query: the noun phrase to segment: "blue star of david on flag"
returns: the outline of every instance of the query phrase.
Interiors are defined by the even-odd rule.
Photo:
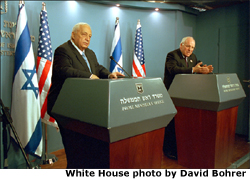
[[[27,79],[27,80],[21,89],[22,90],[32,90],[34,93],[37,99],[37,97],[39,92],[38,87],[35,87],[33,82],[32,81],[33,76],[36,74],[36,69],[34,65],[34,68],[31,70],[26,69],[22,69],[22,70],[24,74]]]

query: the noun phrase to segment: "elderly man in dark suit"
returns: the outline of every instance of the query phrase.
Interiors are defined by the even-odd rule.
[[[168,90],[176,74],[190,74],[194,73],[207,74],[212,72],[213,71],[213,67],[212,65],[206,66],[208,65],[202,65],[202,62],[197,60],[196,56],[193,52],[195,48],[195,41],[193,37],[184,37],[181,42],[180,44],[180,48],[177,49],[168,53],[167,56],[165,66],[164,82],[165,86]],[[163,149],[164,154],[168,157],[172,159],[177,159],[177,151],[176,142],[175,131],[174,118],[168,125],[165,129],[165,135]]]
[[[54,57],[52,77],[52,85],[48,97],[48,105],[47,110],[49,114],[53,117],[51,111],[56,100],[59,94],[63,84],[66,79],[70,77],[83,78],[97,79],[102,78],[117,78],[117,76],[125,76],[118,72],[111,73],[104,67],[98,63],[95,53],[90,49],[88,48],[92,36],[92,32],[90,26],[86,23],[78,23],[73,27],[71,35],[71,39],[58,47],[55,51]],[[62,127],[60,123],[61,122],[57,122],[59,126],[62,139],[66,154],[67,160],[67,168],[84,168],[86,162],[82,156],[88,156],[80,153],[84,153],[84,148],[81,147],[81,144],[86,143],[90,140],[89,139],[78,133],[69,130]]]
[[[58,47],[55,51],[54,57],[52,77],[52,84],[48,98],[49,101],[48,106],[48,111],[50,112],[55,102],[63,84],[66,79],[70,77],[85,78],[97,79],[102,78],[117,78],[117,76],[125,76],[118,72],[111,73],[104,67],[98,63],[95,53],[90,49],[88,48],[92,36],[92,32],[90,26],[86,23],[79,23],[74,26],[72,30],[71,39]],[[85,57],[82,56],[85,55]]]

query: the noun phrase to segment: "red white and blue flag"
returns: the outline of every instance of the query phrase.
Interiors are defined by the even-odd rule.
[[[112,59],[110,62],[110,72],[119,72],[123,74],[123,71],[119,66],[123,67],[122,49],[121,43],[120,30],[119,22],[119,19],[117,16],[116,20],[115,25],[114,37],[113,38],[111,50],[111,54],[110,54],[114,59],[116,61],[119,65],[116,64]]]
[[[39,93],[36,69],[35,64],[35,60],[31,41],[26,12],[24,4],[20,3],[19,6],[19,10],[17,20],[16,32],[15,41],[15,60],[14,79],[13,83],[12,94],[11,115],[13,120],[13,124],[19,137],[21,143],[26,153],[40,157],[42,156],[42,131],[40,109],[39,97]],[[11,134],[12,138],[15,135]]]
[[[133,58],[132,71],[132,76],[135,77],[146,77],[145,60],[144,56],[143,43],[141,28],[141,25],[139,19],[138,21],[136,30],[135,39],[134,54]]]
[[[40,21],[39,36],[39,40],[37,58],[37,73],[39,84],[38,82],[39,90],[41,111],[41,113],[42,122],[51,125],[55,127],[58,127],[56,122],[54,118],[50,117],[47,113],[47,98],[49,90],[51,85],[52,67],[53,60],[52,51],[51,41],[49,27],[47,15],[47,13],[45,9],[43,9],[40,14]]]

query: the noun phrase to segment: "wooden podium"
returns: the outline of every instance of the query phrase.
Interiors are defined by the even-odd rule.
[[[233,156],[233,150],[235,138],[235,132],[237,117],[238,106],[245,97],[245,94],[236,74],[210,74],[206,75],[198,74],[193,74],[191,75],[176,75],[176,76],[169,90],[169,93],[177,109],[177,114],[175,117],[175,124],[177,144],[178,164],[190,168],[227,168],[232,163],[230,163]]]
[[[163,141],[165,128],[177,112],[169,95],[161,79],[159,78],[126,78],[113,80],[107,79],[97,80],[74,78],[68,78],[65,82],[54,106],[52,112],[58,122],[65,128],[69,129],[82,135],[85,140],[81,144],[71,147],[81,147],[83,150],[79,154],[79,159],[84,161],[83,166],[77,166],[80,168],[148,168],[160,168],[161,166]]]

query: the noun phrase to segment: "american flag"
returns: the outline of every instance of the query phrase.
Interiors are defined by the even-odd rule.
[[[132,76],[135,77],[146,77],[145,62],[143,46],[143,42],[141,28],[140,20],[138,20],[136,32],[135,39],[134,55],[132,69]]]
[[[55,127],[58,127],[56,122],[54,118],[50,117],[47,113],[47,96],[51,85],[52,67],[53,59],[52,54],[52,50],[50,34],[48,21],[47,18],[47,13],[45,9],[43,9],[40,14],[40,22],[39,37],[39,41],[37,57],[37,69],[39,92],[40,98],[41,114],[42,122],[51,125]]]
[[[17,19],[16,33],[15,44],[15,65],[13,86],[12,90],[12,94],[11,115],[13,120],[13,124],[20,139],[20,141],[24,149],[27,154],[31,154],[40,157],[42,156],[42,132],[41,119],[39,99],[38,90],[38,83],[36,70],[35,65],[35,60],[28,26],[28,22],[26,13],[25,6],[21,1],[19,7],[19,11]],[[13,136],[13,132],[11,135]]]

